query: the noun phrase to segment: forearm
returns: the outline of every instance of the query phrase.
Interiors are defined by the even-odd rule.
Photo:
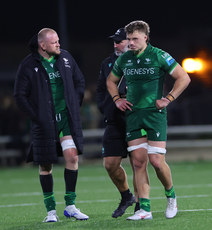
[[[107,82],[106,83],[108,91],[112,98],[117,95],[119,96],[119,94],[117,84],[116,82],[112,81],[110,75],[107,79]]]
[[[170,94],[175,98],[175,99],[179,97],[182,92],[187,88],[190,82],[191,81],[189,76],[179,64],[176,68],[177,69],[173,72],[172,76],[175,80],[175,81],[174,85],[172,89],[169,93]]]
[[[172,77],[176,80],[175,81],[174,85],[172,89],[165,98],[162,98],[156,101],[156,106],[158,109],[162,109],[166,107],[172,102],[179,97],[182,92],[187,88],[190,82],[190,78],[186,72],[178,65],[173,73]]]
[[[170,94],[175,98],[175,99],[179,97],[182,93],[188,86],[190,82],[190,78],[186,76],[183,78],[181,78],[176,80],[172,89],[169,93]]]

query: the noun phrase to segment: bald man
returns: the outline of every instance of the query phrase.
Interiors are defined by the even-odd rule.
[[[60,49],[59,38],[56,32],[52,29],[48,28],[43,28],[31,41],[30,46],[32,53],[23,60],[19,66],[15,82],[14,96],[19,107],[28,115],[32,122],[32,139],[29,153],[27,157],[27,162],[32,161],[39,166],[40,181],[43,192],[45,206],[47,211],[47,215],[43,222],[57,222],[58,218],[56,211],[56,204],[53,191],[53,180],[52,171],[53,163],[57,162],[59,156],[63,156],[65,163],[64,175],[65,183],[65,196],[64,196],[66,207],[64,211],[64,215],[69,218],[73,217],[79,220],[87,220],[89,217],[81,212],[75,207],[76,191],[75,192],[78,173],[78,155],[83,153],[83,141],[80,117],[80,106],[83,100],[85,85],[84,77],[74,59],[69,52]]]

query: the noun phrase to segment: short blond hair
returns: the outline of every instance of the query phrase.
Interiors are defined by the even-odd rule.
[[[144,32],[147,36],[147,44],[149,41],[150,28],[148,24],[148,23],[145,22],[141,20],[136,20],[138,21],[133,21],[128,24],[125,26],[125,30],[127,34],[131,34],[135,31],[139,31]]]
[[[47,34],[47,33],[51,32],[52,33],[56,33],[56,31],[50,28],[45,28],[41,29],[38,33],[38,43],[42,42],[45,38]]]

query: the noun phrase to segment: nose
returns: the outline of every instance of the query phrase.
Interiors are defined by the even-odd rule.
[[[132,40],[128,40],[128,45],[132,45],[133,41]]]
[[[134,45],[133,41],[129,41],[128,43],[128,47],[132,47]]]
[[[58,40],[57,42],[57,46],[60,47],[60,44]]]

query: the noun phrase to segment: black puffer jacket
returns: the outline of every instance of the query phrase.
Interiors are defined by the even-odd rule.
[[[112,55],[107,58],[102,62],[99,76],[97,84],[97,91],[96,89],[97,94],[96,98],[99,111],[104,114],[104,121],[108,124],[115,124],[121,126],[125,126],[125,113],[120,111],[116,106],[111,97],[107,89],[106,82],[106,80],[112,69],[115,62],[118,57],[113,53]],[[122,95],[126,95],[126,83],[125,78],[123,78],[120,84],[119,89],[119,94]]]
[[[47,73],[42,65],[38,52],[33,52],[22,61],[18,69],[15,82],[14,95],[17,103],[21,110],[22,110],[29,116],[32,121],[32,141],[27,161],[33,161],[39,164],[52,163],[57,162],[58,156],[63,154],[60,146],[55,117],[54,107],[49,78]],[[67,51],[61,49],[61,54],[57,57],[56,66],[60,73],[64,84],[64,94],[69,116],[69,123],[72,136],[78,150],[78,153],[81,154],[83,150],[83,138],[80,117],[80,107],[84,94],[85,84],[84,77],[74,59]],[[32,47],[32,51],[37,50]]]

